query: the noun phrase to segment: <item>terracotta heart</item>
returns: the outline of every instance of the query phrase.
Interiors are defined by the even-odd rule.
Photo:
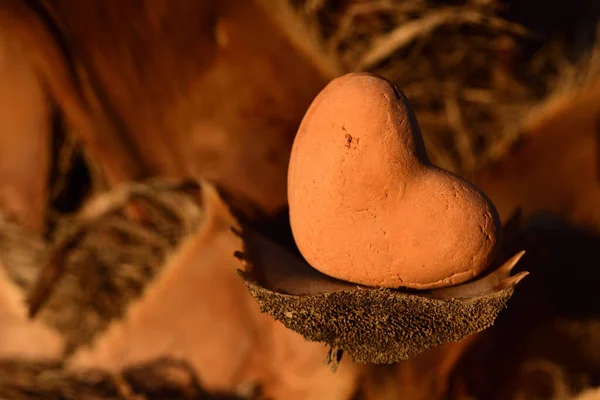
[[[370,74],[352,73],[332,81],[315,99],[305,115],[294,143],[289,166],[288,189],[291,225],[295,240],[303,256],[316,269],[327,275],[350,282],[371,286],[425,289],[455,285],[475,277],[488,267],[494,255],[500,229],[500,222],[493,204],[478,188],[461,178],[430,163],[416,119],[404,95],[387,80]]]

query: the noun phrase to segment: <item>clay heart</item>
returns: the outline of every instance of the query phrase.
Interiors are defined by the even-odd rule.
[[[387,80],[370,74],[352,73],[332,81],[315,99],[304,117],[294,143],[289,166],[288,191],[291,225],[295,240],[303,256],[314,268],[329,276],[363,285],[396,288],[428,289],[455,285],[474,278],[488,267],[495,253],[500,227],[498,215],[491,201],[475,186],[461,178],[430,163],[416,119],[404,95]]]

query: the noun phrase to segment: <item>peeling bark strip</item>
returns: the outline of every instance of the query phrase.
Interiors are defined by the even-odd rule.
[[[305,59],[260,7],[250,0],[230,0],[221,2],[188,0],[143,2],[56,0],[0,0],[0,23],[7,34],[21,42],[51,96],[65,115],[70,129],[80,140],[91,163],[98,165],[109,187],[125,181],[144,179],[152,176],[173,177],[195,177],[212,179],[233,193],[249,198],[267,213],[274,213],[286,203],[285,187],[288,156],[295,131],[305,109],[325,81],[311,61]]]
[[[0,23],[0,203],[0,211],[10,215],[15,221],[31,230],[43,229],[49,192],[47,185],[50,166],[51,119],[52,112],[46,93],[27,58],[27,52],[18,41],[6,33],[4,27]]]
[[[126,178],[141,178],[148,175],[143,170],[143,164],[124,133],[115,128],[108,117],[101,115],[95,115],[89,97],[84,93],[86,89],[81,87],[81,78],[77,71],[83,70],[77,57],[71,55],[66,47],[64,38],[43,7],[33,1],[27,2],[16,0],[1,0],[0,5],[0,22],[5,33],[21,41],[23,46],[27,51],[28,57],[53,97],[59,104],[71,124],[75,127],[88,152],[93,159],[100,160],[108,182],[117,183]]]

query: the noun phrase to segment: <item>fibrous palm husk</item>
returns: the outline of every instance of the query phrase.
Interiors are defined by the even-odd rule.
[[[529,23],[536,11],[535,5],[518,7],[506,1],[398,1],[392,0],[370,1],[284,1],[260,2],[275,15],[289,35],[307,47],[313,59],[326,59],[329,73],[333,75],[354,71],[367,71],[381,74],[401,87],[415,109],[430,154],[435,163],[453,171],[467,176],[501,159],[524,134],[529,120],[547,112],[546,105],[550,99],[569,93],[574,96],[581,90],[585,91],[599,77],[600,61],[596,55],[599,41],[593,35],[600,12],[592,3],[582,6],[587,8],[586,19],[579,15],[581,21],[549,36],[542,22]],[[575,54],[571,49],[571,44],[561,37],[567,29],[574,30],[580,47]],[[298,25],[303,27],[303,37],[298,32]]]
[[[597,287],[600,283],[600,275],[597,270],[590,271],[590,265],[596,265],[600,257],[597,250],[600,238],[597,234],[576,227],[550,214],[539,214],[533,218],[525,218],[516,213],[505,226],[505,240],[501,252],[508,255],[524,245],[528,250],[517,270],[527,269],[531,273],[510,301],[508,309],[500,315],[494,327],[474,337],[461,347],[457,346],[453,358],[453,347],[420,356],[408,362],[391,367],[377,367],[370,371],[361,390],[363,399],[394,399],[404,397],[418,399],[442,398],[447,399],[550,399],[554,400],[575,398],[578,393],[598,385],[600,377],[600,322],[597,311],[600,303]],[[403,385],[389,384],[390,380],[401,381]]]
[[[239,393],[257,385],[268,396],[302,399],[315,393],[328,393],[329,398],[345,399],[355,388],[360,368],[348,362],[332,377],[328,368],[321,364],[327,350],[319,344],[304,342],[301,337],[261,314],[236,272],[239,266],[233,254],[242,242],[230,229],[238,224],[213,186],[205,181],[197,185],[155,181],[126,185],[104,194],[93,200],[76,215],[65,217],[66,227],[60,228],[33,280],[17,285],[18,274],[11,274],[11,280],[26,293],[35,321],[60,334],[60,340],[51,350],[39,338],[33,343],[22,343],[7,354],[24,356],[26,346],[34,353],[62,358],[70,371],[101,369],[114,373],[130,366],[160,357],[172,357],[188,361],[207,389]]]
[[[210,175],[253,197],[263,207],[274,209],[285,203],[285,166],[293,132],[312,96],[327,78],[359,68],[384,74],[402,87],[415,107],[432,157],[439,165],[467,175],[488,163],[508,157],[527,124],[553,112],[556,106],[588,90],[597,77],[598,57],[568,57],[569,42],[562,47],[516,25],[497,6],[502,2],[486,1],[461,2],[415,1],[334,2],[330,1],[293,1],[290,15],[300,21],[294,29],[311,34],[293,39],[317,67],[312,69],[249,3],[229,4],[215,25],[217,35],[194,28],[221,46],[213,69],[199,85],[173,84],[172,77],[197,76],[192,70],[204,71],[204,63],[186,45],[186,35],[179,36],[177,51],[166,51],[166,68],[157,68],[157,59],[133,46],[114,46],[140,39],[134,18],[122,18],[128,9],[145,28],[144,16],[165,15],[164,10],[146,14],[131,2],[131,10],[119,2],[103,3],[110,18],[103,24],[93,25],[94,18],[82,18],[77,8],[55,9],[53,14],[67,38],[65,52],[72,56],[87,47],[90,61],[73,73],[83,80],[85,110],[62,91],[56,74],[42,75],[61,111],[68,114],[69,134],[86,153],[86,168],[94,171],[94,189],[110,175],[125,180],[158,172],[165,175],[182,173],[180,155],[189,162],[187,172]],[[383,377],[365,379],[367,383],[389,387],[396,393],[409,388],[428,399],[433,398],[422,387],[443,386],[451,367],[433,368],[446,359],[444,355],[427,362],[421,358],[386,370],[394,381],[403,370],[409,377],[421,361],[421,379],[407,379],[402,386],[382,382]],[[346,370],[342,366],[336,376],[324,375],[333,384],[320,386],[310,380],[320,361],[313,357],[300,368],[284,368],[292,364],[286,352],[277,359],[280,372],[297,386],[310,386],[304,393],[323,393],[323,388],[332,387]],[[164,110],[154,114],[157,99],[173,99],[159,89],[173,85],[184,89],[195,86],[199,97],[176,96],[184,106],[179,123],[165,124]],[[138,298],[137,288],[118,298],[123,303],[93,325],[100,328]],[[283,335],[265,336],[264,342],[277,341],[290,352],[305,346]],[[230,330],[263,332],[238,314],[233,315]],[[219,321],[225,296],[202,309]],[[123,106],[118,95],[106,96],[106,91],[114,84],[130,96]],[[141,30],[141,42],[154,50],[153,29]],[[190,75],[178,73],[177,61],[183,54],[190,63]],[[180,147],[162,141],[174,133],[167,126],[177,129]],[[200,108],[204,111],[197,130],[188,128]],[[237,344],[223,339],[229,355],[239,353]],[[31,33],[39,25],[20,22],[20,32]],[[131,154],[120,141],[132,138],[137,141]],[[181,2],[173,10],[192,15]],[[235,152],[216,139],[225,137],[224,143],[235,144]],[[384,398],[380,391],[364,389],[364,393],[377,393],[377,399]],[[87,343],[92,337],[79,335],[78,343]],[[44,47],[35,41],[28,42],[31,49]],[[51,63],[45,73],[61,70]],[[271,382],[285,380],[273,372]],[[215,278],[212,286],[228,288]],[[205,51],[193,37],[193,48]],[[65,176],[80,167],[62,169]],[[71,182],[71,188],[81,188],[81,181]],[[141,98],[147,111],[139,113]],[[510,186],[501,188],[503,193],[512,193]],[[277,66],[275,74],[264,65]],[[477,370],[482,364],[477,363],[467,371]],[[314,76],[316,68],[326,79]],[[76,3],[84,9],[92,3]],[[131,125],[123,133],[123,121]],[[254,109],[257,96],[265,101],[259,103]],[[116,23],[124,29],[111,30]],[[582,209],[580,219],[590,212]],[[532,210],[541,203],[532,201]],[[192,136],[196,145],[188,146]],[[250,29],[257,24],[265,29]],[[219,361],[228,356],[213,356]],[[20,283],[26,282],[24,270]],[[448,360],[460,358],[453,353]],[[79,40],[79,46],[68,47]],[[94,236],[93,229],[85,235]]]
[[[68,356],[79,346],[90,343],[93,338],[104,331],[112,320],[122,318],[126,312],[128,304],[143,296],[146,285],[158,277],[164,264],[183,239],[192,234],[202,221],[203,216],[201,188],[192,183],[186,184],[151,183],[128,185],[98,198],[89,204],[74,217],[62,221],[34,284],[28,287],[28,302],[31,315],[45,321],[64,335],[66,342],[65,352]]]
[[[66,370],[59,362],[45,361],[0,360],[0,397],[13,400],[25,400],[58,398],[68,400],[155,400],[169,398],[187,400],[228,400],[241,399],[243,398],[209,393],[203,390],[193,370],[184,362],[166,359],[161,359],[128,368],[118,373],[113,373],[97,369],[75,372]]]

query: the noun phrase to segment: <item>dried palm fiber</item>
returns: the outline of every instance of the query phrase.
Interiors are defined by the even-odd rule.
[[[141,229],[144,224],[157,221],[148,217],[154,204],[146,199],[127,201],[127,194],[156,190],[158,198],[178,192],[177,185],[163,185],[153,182],[148,189],[148,183],[134,183],[100,195],[78,214],[70,218],[73,229],[58,228],[55,246],[64,251],[55,264],[46,264],[29,300],[39,308],[34,318],[58,329],[67,343],[65,364],[72,372],[98,367],[112,372],[158,357],[174,357],[189,361],[207,389],[239,393],[258,385],[266,395],[278,398],[303,399],[315,394],[327,393],[327,398],[344,400],[354,389],[361,369],[347,361],[334,377],[322,362],[327,350],[321,344],[305,342],[301,336],[289,331],[260,313],[236,272],[239,265],[232,254],[241,246],[240,239],[229,230],[237,224],[212,185],[201,181],[200,223],[197,230],[180,241],[153,277],[137,273],[144,265],[145,259],[138,259],[134,265],[102,264],[97,251],[81,251],[92,246],[85,244],[91,236],[101,252],[103,240],[117,254],[127,254],[132,244],[119,235],[119,230],[106,232],[112,219],[122,217],[123,225]],[[72,248],[63,246],[72,231],[80,233],[72,236],[79,246]],[[76,262],[70,259],[75,253],[87,258]],[[91,302],[90,291],[102,302]],[[185,198],[185,188],[190,186],[179,187],[180,195]],[[150,256],[154,241],[146,243]],[[119,282],[130,285],[120,285],[121,292],[114,289]],[[120,247],[112,243],[122,239]],[[141,296],[135,291],[142,286]]]
[[[4,270],[9,280],[11,281],[24,292],[32,286],[39,272],[40,265],[44,260],[47,250],[47,244],[41,236],[24,228],[4,215],[0,214],[0,265]]]
[[[210,400],[243,399],[239,397],[211,394],[203,390],[193,371],[186,363],[167,359],[161,359],[128,368],[118,373],[112,373],[100,370],[90,370],[74,372],[66,370],[58,362],[40,361],[6,360],[0,361],[0,397],[13,400],[28,400],[56,398],[72,400],[156,400],[168,398],[186,400]]]
[[[28,288],[30,313],[65,335],[65,354],[69,355],[80,345],[89,343],[97,335],[101,334],[113,319],[123,318],[129,303],[141,297],[147,284],[157,278],[169,256],[186,236],[191,234],[202,221],[203,213],[200,187],[191,182],[182,184],[158,182],[130,184],[100,196],[86,206],[74,216],[64,218],[57,229],[54,238],[34,284]]]
[[[410,1],[387,0],[373,1],[286,0],[271,2],[263,0],[262,4],[313,59],[333,76],[352,71],[364,70],[381,74],[401,87],[414,106],[432,160],[443,167],[467,176],[503,157],[523,135],[527,121],[546,111],[545,105],[550,98],[565,94],[562,82],[569,81],[568,90],[572,96],[598,79],[599,61],[597,56],[590,56],[598,46],[593,34],[600,10],[589,3],[585,21],[581,17],[573,28],[581,31],[579,54],[572,54],[572,42],[561,41],[560,33],[551,38],[537,26],[528,29],[520,24],[511,9],[528,6],[493,0],[449,1],[418,0]],[[532,10],[516,10],[523,14],[532,14]]]

